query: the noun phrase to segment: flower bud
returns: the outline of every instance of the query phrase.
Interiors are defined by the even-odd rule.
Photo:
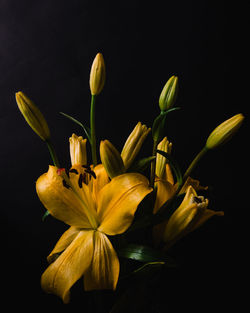
[[[92,64],[90,75],[90,87],[91,93],[92,95],[96,95],[100,94],[104,86],[105,82],[106,75],[104,59],[102,54],[100,53],[98,53],[95,58]]]
[[[87,156],[86,147],[87,139],[83,139],[83,137],[82,136],[78,136],[74,134],[71,135],[73,136],[69,138],[70,146],[70,152],[71,162],[72,166],[79,165],[86,165],[87,163]]]
[[[121,154],[122,159],[125,166],[125,169],[128,169],[132,163],[139,152],[143,143],[151,129],[146,127],[146,125],[142,125],[139,121],[127,139],[123,147]]]
[[[111,143],[110,141],[106,140],[100,142],[100,153],[101,161],[108,174],[111,179],[115,177],[124,173],[125,173],[125,169],[123,161],[119,152]]]
[[[50,139],[50,131],[48,127],[48,125],[43,115],[38,108],[22,91],[16,93],[16,101],[19,109],[27,122],[33,130],[42,140],[46,141]]]
[[[161,111],[165,111],[173,107],[177,97],[178,87],[178,77],[173,75],[167,82],[164,87],[160,95],[159,102],[159,104]]]
[[[157,153],[156,160],[156,175],[160,178],[165,178],[166,174],[166,164],[167,160],[166,157],[162,156],[161,154]],[[169,154],[171,153],[172,147],[172,143],[170,143],[167,139],[167,137],[163,137],[165,138],[158,144],[157,149],[165,152]]]
[[[236,132],[240,127],[245,117],[241,114],[237,114],[225,121],[214,129],[212,133],[209,136],[206,143],[206,148],[209,149],[214,149],[230,140],[231,138]]]

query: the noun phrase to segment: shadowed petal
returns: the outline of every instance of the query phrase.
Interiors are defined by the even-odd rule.
[[[140,174],[134,173],[128,173],[130,174],[125,174],[115,177],[110,183],[103,187],[99,195],[97,207],[97,212],[99,219],[100,223],[99,230],[109,235],[114,235],[124,233],[131,224],[133,220],[134,214],[139,204],[147,194],[151,192],[152,188],[149,187],[149,183],[146,177]]]
[[[43,274],[41,278],[41,283],[42,287],[46,292],[54,294],[62,298],[64,303],[68,303],[70,299],[70,289],[75,282],[84,274],[90,265],[92,260],[93,254],[93,235],[94,231],[80,231],[76,237],[68,247],[46,270]]]
[[[157,179],[155,183],[155,185],[157,188],[157,192],[156,199],[153,212],[156,213],[163,204],[173,196],[175,189],[175,187],[169,182],[164,180],[158,179]]]
[[[98,231],[96,231],[94,235],[94,250],[92,263],[91,265],[84,275],[84,288],[86,291],[90,290],[111,289],[115,290],[119,276],[120,266],[119,261],[115,251],[111,243],[105,234]]]
[[[54,262],[58,255],[60,253],[66,249],[76,237],[80,231],[81,230],[73,226],[72,226],[66,231],[65,231],[56,244],[54,248],[47,258],[48,262],[50,263]]]

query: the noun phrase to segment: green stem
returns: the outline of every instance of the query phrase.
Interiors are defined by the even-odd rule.
[[[97,165],[97,161],[96,146],[96,140],[95,123],[95,108],[96,96],[94,95],[92,95],[91,99],[91,103],[90,120],[91,138],[91,147],[93,166]]]
[[[197,165],[201,158],[205,155],[208,150],[205,145],[205,147],[196,155],[196,156],[189,166],[185,173],[183,177],[183,182],[185,182],[185,181]]]
[[[60,165],[55,151],[54,147],[49,139],[48,141],[47,139],[46,143],[51,157],[54,165],[59,168],[60,168]]]
[[[150,185],[153,189],[154,187],[155,176],[156,166],[156,158],[152,161],[151,166],[151,170],[150,181]],[[158,141],[154,140],[153,147],[152,156],[155,157],[156,157],[157,149]]]

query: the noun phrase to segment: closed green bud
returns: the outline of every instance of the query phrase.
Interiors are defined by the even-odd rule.
[[[25,119],[29,125],[33,130],[42,140],[46,141],[50,139],[50,131],[47,123],[43,115],[38,108],[22,91],[16,93],[16,100],[18,107]]]
[[[94,95],[99,95],[103,88],[105,83],[106,73],[104,59],[102,54],[100,53],[98,53],[95,58],[92,64],[90,75],[90,86],[91,94]]]
[[[160,95],[159,102],[159,106],[161,110],[161,111],[165,111],[173,107],[177,97],[178,87],[178,77],[173,75],[167,82],[164,87]]]
[[[106,140],[100,142],[100,153],[101,161],[106,171],[111,179],[115,177],[124,173],[125,173],[125,169],[123,161],[119,152],[111,143],[110,141]]]
[[[241,113],[236,115],[225,121],[214,129],[212,133],[209,136],[206,143],[206,148],[209,149],[214,149],[230,140],[231,138],[236,132],[240,127],[244,119],[243,113],[242,115]]]

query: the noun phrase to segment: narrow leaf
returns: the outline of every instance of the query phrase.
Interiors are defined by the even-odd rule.
[[[50,215],[50,212],[47,210],[43,216],[42,219],[43,223],[44,221],[46,218],[46,217]]]
[[[157,150],[157,154],[158,153],[164,156],[167,160],[174,172],[179,186],[182,185],[183,180],[180,168],[175,159],[169,154],[163,151],[159,150]]]
[[[156,157],[154,156],[149,156],[151,157],[146,157],[139,160],[131,165],[131,167],[126,171],[129,172],[142,172],[146,170],[147,168]]]
[[[125,258],[132,259],[138,261],[147,263],[152,262],[163,262],[168,266],[172,267],[176,264],[175,263],[171,258],[167,256],[162,252],[154,249],[148,246],[132,244],[128,244],[128,245],[118,250],[118,255]]]
[[[67,114],[62,112],[59,113],[71,120],[77,124],[82,127],[90,143],[91,143],[90,130],[91,129],[85,126],[79,121]]]

